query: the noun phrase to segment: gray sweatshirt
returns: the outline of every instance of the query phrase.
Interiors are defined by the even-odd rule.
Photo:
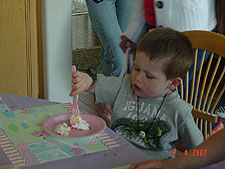
[[[203,141],[203,137],[201,132],[196,125],[191,114],[192,106],[180,98],[179,94],[174,91],[164,99],[165,98],[139,98],[139,102],[137,104],[137,97],[134,92],[131,84],[130,75],[126,75],[124,78],[118,77],[107,77],[103,75],[98,75],[95,87],[95,93],[96,103],[104,102],[111,105],[113,113],[112,116],[111,128],[117,133],[129,141],[149,155],[151,159],[166,159],[172,157],[171,151],[176,148],[175,143],[177,140],[187,148],[190,149],[195,147]],[[137,111],[137,107],[139,107],[139,111]],[[160,104],[161,106],[159,111]]]

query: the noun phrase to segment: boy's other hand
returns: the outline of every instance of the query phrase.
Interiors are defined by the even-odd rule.
[[[72,74],[72,89],[70,93],[70,96],[76,96],[74,95],[79,94],[83,92],[88,90],[90,87],[93,81],[93,80],[87,73],[79,72],[81,71],[77,71]]]

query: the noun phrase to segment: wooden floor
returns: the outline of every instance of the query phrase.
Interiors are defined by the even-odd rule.
[[[81,15],[73,15],[72,18],[72,45],[73,49],[86,49],[101,45],[101,44],[94,30],[89,17],[88,14],[83,14]],[[95,114],[97,113],[97,109],[94,103],[94,99],[93,95],[86,92],[83,92],[83,93],[79,95],[79,98],[78,103],[81,108],[88,112],[88,113]]]
[[[89,17],[88,14],[82,14],[80,15],[73,15],[72,18],[72,45],[73,49],[82,48],[88,48],[97,46],[101,45],[101,44],[94,30]]]

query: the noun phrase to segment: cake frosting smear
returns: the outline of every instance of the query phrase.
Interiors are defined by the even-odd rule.
[[[72,128],[84,130],[89,130],[90,126],[87,122],[88,121],[83,120],[79,114],[78,116],[72,115],[70,118],[70,124]]]
[[[58,124],[55,129],[55,133],[59,134],[63,136],[68,136],[70,130],[71,130],[70,126],[67,125],[67,123],[61,123],[63,124]]]
[[[74,129],[85,130],[90,130],[90,126],[87,121],[83,120],[80,115],[71,115],[68,124],[66,123],[58,124],[55,129],[55,133],[56,133],[63,136],[68,136],[70,131]]]

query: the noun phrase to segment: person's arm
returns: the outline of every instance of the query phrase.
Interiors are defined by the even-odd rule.
[[[184,155],[181,156],[176,159],[177,162],[181,164],[181,168],[185,169],[188,168],[198,168],[207,165],[212,164],[225,159],[225,145],[224,147],[225,139],[225,129],[224,129],[220,131],[198,146],[196,148],[189,151],[187,157]],[[205,154],[204,154],[201,156],[196,156],[196,152],[201,150],[205,150]]]
[[[225,144],[224,146],[225,140],[225,129],[223,129],[198,146],[188,152],[187,156],[185,155],[178,156],[177,158],[168,160],[150,160],[137,164],[132,165],[129,169],[181,169],[195,169],[218,162],[225,159]],[[196,156],[196,152],[203,150],[204,154]]]
[[[144,34],[148,31],[147,28],[148,28],[146,20],[144,14],[143,4],[143,0],[136,0],[136,2],[133,13],[130,19],[130,22],[127,28],[123,34],[124,37],[125,35],[128,39],[136,44],[138,44],[139,41]]]
[[[12,165],[0,165],[0,169],[18,169],[18,168]]]
[[[72,74],[72,84],[73,82],[71,93],[70,91],[70,96],[74,96],[81,93],[85,91],[93,94],[95,93],[95,83],[94,85],[93,80],[87,73],[79,72],[81,71],[77,71]]]

